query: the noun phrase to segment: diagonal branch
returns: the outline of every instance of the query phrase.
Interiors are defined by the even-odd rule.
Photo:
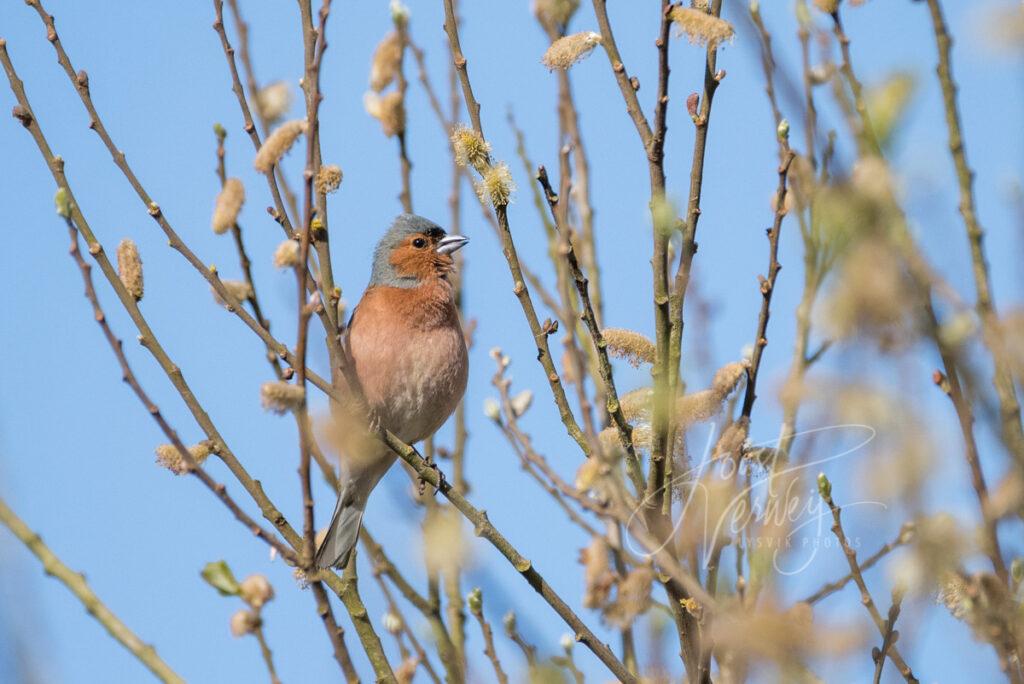
[[[5,526],[41,561],[45,572],[66,586],[84,606],[89,614],[116,640],[130,652],[161,681],[170,684],[184,684],[184,680],[163,661],[152,646],[145,643],[107,607],[88,585],[83,574],[71,570],[49,549],[38,534],[31,530],[0,498],[0,522]]]

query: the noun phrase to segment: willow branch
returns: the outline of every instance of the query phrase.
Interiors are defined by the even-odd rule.
[[[278,676],[274,665],[272,652],[266,640],[261,623],[253,631],[254,635],[258,642],[263,660],[268,672],[270,678],[271,684],[282,684]]]
[[[359,679],[352,662],[351,657],[344,639],[344,630],[337,624],[326,592],[321,582],[313,582],[311,586],[314,596],[318,615],[320,616],[331,643],[334,657],[343,673],[347,684],[357,684]]]
[[[977,296],[976,310],[984,328],[985,340],[992,352],[994,368],[993,380],[1000,406],[1001,431],[1004,442],[1019,465],[1024,465],[1024,435],[1022,431],[1020,410],[1013,378],[1009,369],[992,294],[991,276],[983,246],[984,232],[977,215],[973,186],[974,173],[968,165],[957,101],[957,86],[952,73],[951,56],[952,41],[938,0],[927,0],[937,45],[939,62],[937,72],[942,92],[951,156],[953,160],[959,188],[959,210],[964,222],[969,241],[973,274]]]
[[[191,390],[178,367],[172,361],[155,336],[132,296],[128,294],[80,210],[64,172],[63,160],[53,154],[26,97],[23,84],[15,71],[4,42],[0,44],[0,58],[12,89],[19,103],[13,113],[30,132],[58,187],[66,189],[71,205],[71,219],[92,251],[94,244],[97,252],[92,254],[140,333],[141,342],[154,357],[212,444],[212,449],[224,463],[258,506],[263,516],[280,532],[292,549],[301,549],[301,538],[265,493],[260,482],[252,478],[227,444]],[[333,573],[321,573],[320,577],[342,600],[351,611],[366,613],[356,588]],[[369,621],[357,619],[357,633],[368,651],[381,654],[377,660],[387,666],[380,643]],[[295,358],[258,325],[249,326],[264,339],[274,343],[284,357]],[[330,384],[309,371],[308,380],[329,394],[334,392]],[[230,305],[237,309],[239,305],[216,279],[217,284]],[[252,318],[242,310],[240,317],[251,322]],[[378,671],[387,679],[390,667]],[[294,555],[285,548],[281,555],[288,557]]]
[[[437,644],[438,653],[449,680],[458,681],[463,677],[456,651],[449,632],[442,618],[439,602],[435,595],[429,599],[423,596],[406,580],[402,574],[386,555],[382,546],[364,528],[360,536],[364,548],[373,564],[373,572],[375,576],[386,576],[407,601],[426,618],[430,625]]]
[[[70,569],[54,554],[38,535],[32,530],[0,498],[0,522],[5,526],[41,561],[45,573],[60,582],[80,601],[87,611],[103,628],[161,681],[170,684],[183,684],[184,680],[158,655],[154,647],[144,642],[107,607],[86,582],[84,575]]]
[[[859,563],[858,568],[861,573],[870,569],[880,560],[894,550],[908,543],[912,538],[914,526],[910,523],[905,523],[896,537],[882,546],[874,553]],[[828,583],[801,601],[812,605],[837,592],[844,588],[855,577],[850,573],[836,581]]]
[[[230,226],[244,281],[248,286],[250,293],[246,299],[252,309],[255,319],[264,330],[270,331],[270,322],[264,317],[259,301],[255,282],[252,276],[251,261],[245,248],[241,225],[236,221]],[[216,155],[217,159],[217,176],[223,189],[227,179],[224,141],[228,133],[219,124],[214,128],[217,141]],[[277,355],[271,346],[267,344],[267,359],[275,375],[279,380],[284,376]]]
[[[550,327],[542,328],[526,283],[508,222],[507,205],[494,205],[494,212],[505,255],[513,280],[513,290],[520,303],[534,339],[538,354],[538,359],[544,370],[562,421],[568,433],[588,458],[593,455],[593,451],[578,423],[568,402],[561,379],[554,365],[549,346],[548,337],[553,331]],[[457,23],[454,15],[453,0],[444,0],[445,16],[444,26],[448,39],[454,65],[458,73],[464,99],[474,130],[481,138],[485,138],[479,117],[480,105],[476,100],[468,76],[467,63],[460,46]]]
[[[234,22],[239,44],[238,54],[245,76],[249,99],[256,104],[256,115],[259,120],[261,130],[264,137],[269,135],[272,122],[268,120],[263,110],[259,105],[259,88],[249,49],[250,45],[248,25],[241,14],[237,0],[226,0]],[[285,173],[281,167],[277,166],[275,170],[277,179],[292,216],[298,216],[298,207],[295,194],[290,188]]]
[[[317,312],[327,334],[327,343],[332,356],[337,356],[337,341],[338,325],[336,304],[339,297],[335,291],[330,266],[330,257],[327,245],[326,210],[321,218],[324,223],[323,230],[318,231],[317,240],[317,248],[320,259],[319,270],[323,295],[331,305]],[[261,146],[261,141],[252,116],[238,72],[234,56],[235,52],[228,39],[223,21],[223,0],[213,0],[216,18],[213,26],[220,39],[232,79],[232,89],[235,93],[244,118],[244,129],[248,134],[257,152]],[[276,208],[272,214],[281,226],[288,238],[294,237],[293,225],[284,207],[273,170],[265,174]],[[312,294],[318,287],[311,274],[307,279],[306,288]],[[312,136],[312,131],[306,134]]]
[[[868,114],[863,92],[863,86],[855,74],[852,63],[849,37],[845,34],[838,6],[832,14],[834,34],[840,46],[842,61],[840,69],[851,91],[859,125],[856,133],[859,155],[864,156],[873,155],[878,156],[882,153]]]
[[[564,215],[558,211],[559,197],[552,188],[545,168],[541,165],[537,170],[536,179],[543,190],[557,231],[563,236],[566,263],[582,304],[582,316],[594,345],[599,365],[599,371],[606,397],[606,409],[616,427],[621,445],[625,454],[627,471],[639,495],[644,489],[643,475],[639,457],[636,452],[632,436],[632,427],[626,419],[620,405],[606,343],[601,332],[590,297],[589,281],[581,270],[568,229],[562,222]]]
[[[830,509],[834,520],[832,530],[841,546],[850,568],[851,574],[861,594],[861,600],[881,635],[885,633],[885,623],[874,602],[861,572],[861,566],[857,563],[856,552],[850,545],[841,524],[841,508],[836,505],[831,495],[831,486],[824,488],[819,484],[821,496]],[[887,655],[907,682],[915,683],[918,681],[908,664],[903,659],[896,647],[892,644]],[[824,477],[820,475],[819,482]]]

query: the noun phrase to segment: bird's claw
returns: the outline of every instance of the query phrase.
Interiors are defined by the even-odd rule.
[[[433,458],[432,457],[424,459],[427,466],[436,473],[438,485],[434,490],[434,496],[436,496],[437,491],[445,486],[446,482],[444,474],[433,460]],[[423,496],[429,483],[424,477],[420,476],[418,479],[418,492],[420,496]]]

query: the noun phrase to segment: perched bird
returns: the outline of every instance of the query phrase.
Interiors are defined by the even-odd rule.
[[[429,220],[410,214],[399,215],[376,246],[370,283],[353,314],[343,342],[350,366],[339,381],[342,396],[354,396],[346,378],[356,377],[372,419],[410,445],[428,437],[443,425],[463,396],[467,384],[468,356],[450,275],[455,271],[453,253],[469,242],[465,236],[451,235]],[[334,412],[343,425],[344,481],[328,531],[316,552],[317,567],[345,567],[358,538],[362,517],[370,493],[397,457],[384,443],[368,434],[365,415],[356,415],[356,406],[341,404]]]

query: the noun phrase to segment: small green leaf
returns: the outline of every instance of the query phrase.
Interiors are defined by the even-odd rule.
[[[223,560],[207,563],[204,567],[201,573],[202,578],[209,584],[215,588],[222,596],[229,596],[238,595],[240,590],[240,586],[226,562]]]
[[[827,499],[831,496],[832,484],[823,472],[818,475],[817,480],[818,490],[820,495],[823,499]]]

